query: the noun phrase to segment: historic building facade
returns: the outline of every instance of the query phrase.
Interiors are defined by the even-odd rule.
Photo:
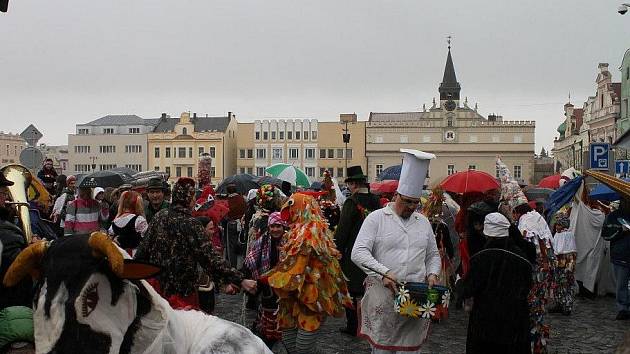
[[[365,122],[356,122],[356,115],[355,122],[348,124],[348,131],[350,138],[347,150],[343,141],[343,130],[346,126],[338,122],[323,122],[316,119],[275,119],[257,120],[251,123],[238,123],[238,139],[237,172],[265,176],[265,168],[277,163],[286,163],[295,165],[304,171],[312,181],[317,180],[322,177],[324,170],[329,170],[332,176],[342,180],[345,175],[346,157],[348,166],[361,165],[365,170]]]
[[[27,144],[22,137],[18,134],[14,134],[10,133],[0,132],[0,164],[4,165],[10,163],[20,163],[20,154],[27,146]]]
[[[158,120],[153,131],[148,134],[148,163],[149,169],[165,172],[170,175],[171,180],[175,180],[179,177],[197,177],[197,169],[200,155],[207,153],[212,159],[212,166],[211,175],[213,183],[221,180],[236,173],[237,124],[236,117],[231,111],[227,116],[217,117],[199,116],[195,113],[191,116],[189,112],[184,112],[177,118],[172,118],[164,113]]]
[[[559,135],[554,141],[552,152],[557,172],[572,167],[580,170],[589,168],[587,156],[591,142],[601,142],[612,143],[616,141],[618,135],[618,121],[620,117],[621,103],[621,83],[612,82],[612,75],[608,69],[609,63],[599,63],[596,79],[596,91],[594,96],[589,96],[581,108],[577,109],[570,102],[564,105],[564,120],[557,129]],[[618,148],[615,153],[620,158],[625,152]]]
[[[479,114],[476,106],[471,108],[465,98],[462,103],[460,96],[461,86],[456,77],[453,61],[449,47],[443,79],[438,89],[440,98],[439,102],[433,101],[432,107],[416,112],[384,113],[372,112],[366,125],[366,143],[367,171],[372,181],[384,168],[401,163],[400,148],[412,148],[436,154],[437,159],[431,162],[427,184],[432,187],[449,175],[459,171],[475,169],[498,175],[495,165],[496,157],[500,155],[517,179],[529,183],[533,175],[535,150],[535,121],[504,121],[502,116],[492,115],[486,118]]]
[[[630,129],[630,48],[624,54],[620,68],[621,74],[621,82],[620,101],[621,105],[620,110],[620,115],[619,119],[617,123],[617,130],[618,136],[620,136]]]
[[[138,171],[148,170],[147,149],[147,134],[153,130],[158,121],[157,119],[144,119],[135,115],[109,115],[85,124],[77,124],[75,134],[68,135],[68,173],[77,174],[83,174],[95,171],[106,170],[118,167],[126,167]]]

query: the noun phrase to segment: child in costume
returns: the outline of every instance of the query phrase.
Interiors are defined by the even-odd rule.
[[[328,227],[314,198],[305,194],[297,193],[291,196],[282,208],[281,214],[283,219],[289,222],[290,227],[279,263],[268,274],[268,283],[279,298],[278,323],[283,332],[283,340],[289,353],[303,353],[311,351],[317,339],[317,332],[326,316],[342,317],[345,313],[344,306],[351,307],[352,303],[338,260],[340,254],[335,247],[332,236],[328,231]]]
[[[246,255],[243,272],[253,279],[258,281],[258,293],[259,305],[257,317],[252,328],[255,333],[271,348],[275,342],[282,338],[282,334],[278,327],[276,312],[278,311],[277,297],[269,285],[261,281],[262,275],[274,267],[279,262],[280,256],[280,249],[284,242],[283,237],[285,233],[286,222],[282,220],[279,212],[273,212],[268,219],[268,227],[266,232],[258,239],[253,242],[250,252]]]

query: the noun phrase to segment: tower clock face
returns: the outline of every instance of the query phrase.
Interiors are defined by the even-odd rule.
[[[456,106],[456,103],[452,100],[448,100],[444,105],[444,106],[447,111],[451,111],[455,110]]]

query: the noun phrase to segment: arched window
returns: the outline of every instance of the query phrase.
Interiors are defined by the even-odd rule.
[[[184,135],[187,135],[187,129],[185,126],[182,131],[183,136]]]

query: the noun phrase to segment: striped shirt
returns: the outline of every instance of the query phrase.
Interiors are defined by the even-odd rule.
[[[100,230],[100,222],[108,219],[109,210],[106,205],[93,199],[82,199],[78,198],[68,203],[66,214],[64,229],[64,235],[88,234]]]

